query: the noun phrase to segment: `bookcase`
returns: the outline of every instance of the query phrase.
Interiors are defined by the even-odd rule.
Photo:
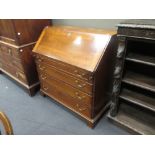
[[[117,58],[115,66],[114,77],[113,92],[111,102],[111,108],[110,112],[108,116],[111,121],[116,124],[126,129],[130,132],[136,134],[155,134],[155,20],[128,20],[118,25],[118,39],[119,41],[117,53]]]

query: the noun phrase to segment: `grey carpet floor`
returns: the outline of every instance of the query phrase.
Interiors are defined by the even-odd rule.
[[[11,80],[6,77],[3,73],[0,77],[0,110],[5,112],[9,118],[12,124],[14,130],[14,134],[19,135],[123,135],[128,133],[109,122],[105,115],[93,130],[87,127],[86,123],[77,117],[71,112],[62,106],[61,106],[54,101],[48,98],[49,97],[43,98],[38,92],[34,97],[30,97],[23,89]]]

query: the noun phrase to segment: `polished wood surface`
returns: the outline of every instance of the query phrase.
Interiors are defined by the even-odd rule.
[[[53,26],[55,27],[46,27],[42,33],[34,49],[33,50],[34,54],[40,81],[41,83],[41,93],[44,97],[47,95],[74,112],[80,116],[87,121],[89,126],[93,127],[108,107],[107,101],[109,100],[111,92],[110,86],[112,79],[112,72],[114,65],[114,59],[116,51],[117,40],[114,32],[102,30],[92,30],[79,28],[69,27]]]
[[[10,121],[6,115],[2,112],[0,112],[0,123],[1,121],[4,127],[5,131],[5,133],[8,135],[13,135],[13,129]]]
[[[112,104],[110,112],[109,117],[113,122],[128,130],[130,132],[138,134],[155,134],[155,73],[155,51],[154,53],[155,47],[155,20],[130,20],[122,23],[118,25],[118,38],[119,42],[118,47],[116,64],[114,74],[114,78],[113,93],[111,103]]]
[[[35,53],[35,51],[40,54],[42,54],[60,61],[71,64],[89,71],[94,72],[100,59],[104,53],[103,51],[105,50],[108,44],[107,44],[110,40],[112,35],[116,33],[111,31],[87,30],[85,31],[79,28],[65,27],[47,27],[42,33],[42,34],[37,44],[33,50]]]
[[[35,63],[32,54],[32,50],[37,40],[37,38],[40,34],[42,29],[45,27],[49,24],[51,20],[13,20],[9,19],[7,20],[0,20],[0,70],[4,73],[6,74],[24,87],[28,92],[30,96],[33,96],[38,89],[39,87],[39,81]]]

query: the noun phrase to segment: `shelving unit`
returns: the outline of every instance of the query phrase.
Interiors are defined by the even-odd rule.
[[[143,20],[130,20],[124,23],[118,25],[118,32],[119,44],[117,54],[117,58],[114,75],[114,82],[112,100],[111,102],[112,104],[110,112],[108,116],[110,120],[119,125],[125,128],[129,131],[133,133],[140,134],[155,134],[155,21]]]

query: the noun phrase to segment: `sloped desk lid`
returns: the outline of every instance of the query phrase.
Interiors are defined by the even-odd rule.
[[[51,27],[46,27],[43,31],[38,41],[33,50],[33,52],[61,61],[78,67],[92,72],[96,69],[95,68],[99,62],[112,36],[112,35],[116,34],[116,31],[110,31],[91,29],[83,29],[74,27],[58,26],[53,26]]]

